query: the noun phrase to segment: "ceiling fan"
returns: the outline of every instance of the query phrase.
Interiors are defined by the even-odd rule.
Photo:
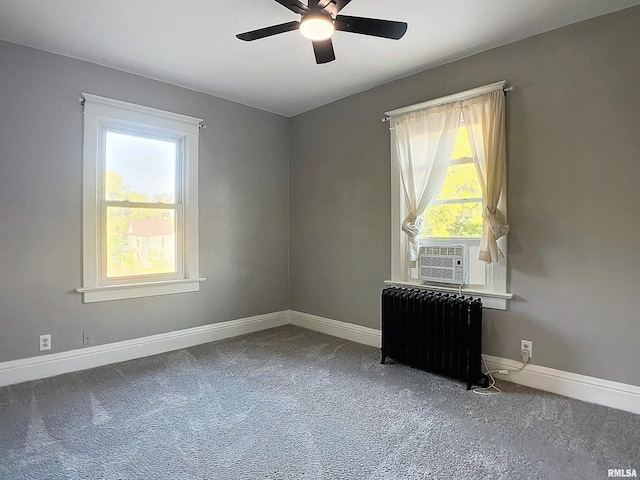
[[[288,22],[243,33],[236,35],[239,40],[251,41],[298,29],[302,35],[311,40],[316,58],[316,63],[321,64],[335,60],[335,56],[331,36],[335,30],[399,40],[405,33],[407,29],[407,23],[387,20],[341,15],[337,14],[352,0],[308,0],[308,6],[297,0],[274,0],[294,13],[301,15],[301,20]]]

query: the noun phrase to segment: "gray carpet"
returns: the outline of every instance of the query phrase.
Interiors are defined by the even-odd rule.
[[[640,416],[502,382],[505,394],[484,398],[466,390],[464,384],[396,364],[379,365],[379,350],[292,326],[286,326],[229,340],[48,379],[0,388],[0,479],[342,479],[605,479],[609,468],[640,468]]]

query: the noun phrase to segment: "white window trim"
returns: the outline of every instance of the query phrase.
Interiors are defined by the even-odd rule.
[[[83,93],[84,113],[83,166],[83,286],[75,290],[83,294],[84,303],[199,291],[200,282],[205,280],[199,273],[198,226],[198,138],[201,119],[89,94]],[[169,274],[166,279],[156,277],[152,280],[136,280],[120,283],[106,282],[101,278],[100,257],[100,184],[100,137],[103,127],[113,125],[128,126],[138,128],[143,125],[153,132],[179,135],[184,148],[182,157],[184,178],[182,178],[184,218],[184,240],[183,277],[175,279],[175,274]]]
[[[392,147],[391,170],[391,279],[384,282],[389,285],[408,286],[430,290],[457,293],[480,297],[485,308],[507,310],[509,300],[513,298],[513,294],[507,291],[507,266],[508,260],[507,235],[497,240],[499,248],[503,251],[505,257],[498,262],[491,265],[491,272],[487,287],[483,289],[475,288],[460,288],[408,281],[407,250],[407,244],[405,236],[401,229],[403,220],[406,216],[404,201],[401,187],[400,172],[396,156],[396,150]],[[499,82],[486,86],[395,110],[385,113],[389,116],[396,116],[401,114],[472,97],[500,88],[504,88],[507,82]],[[506,191],[503,192],[499,208],[507,219]]]

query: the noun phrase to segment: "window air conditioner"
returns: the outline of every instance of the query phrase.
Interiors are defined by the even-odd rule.
[[[467,245],[429,245],[420,247],[419,254],[419,279],[422,281],[435,282],[460,285],[466,285],[468,282],[468,268],[469,262]]]

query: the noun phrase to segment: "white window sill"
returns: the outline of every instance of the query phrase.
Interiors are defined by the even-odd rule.
[[[205,278],[197,278],[193,279],[186,279],[124,284],[77,288],[76,291],[83,294],[83,299],[84,303],[89,303],[152,296],[173,294],[199,291],[199,284],[207,279]]]
[[[513,298],[513,294],[509,293],[500,293],[482,290],[466,288],[464,287],[460,289],[454,287],[435,285],[428,285],[420,283],[414,283],[410,282],[386,280],[384,283],[393,286],[414,288],[451,293],[461,293],[467,296],[479,297],[482,299],[483,307],[486,308],[501,310],[507,310],[508,301]]]

